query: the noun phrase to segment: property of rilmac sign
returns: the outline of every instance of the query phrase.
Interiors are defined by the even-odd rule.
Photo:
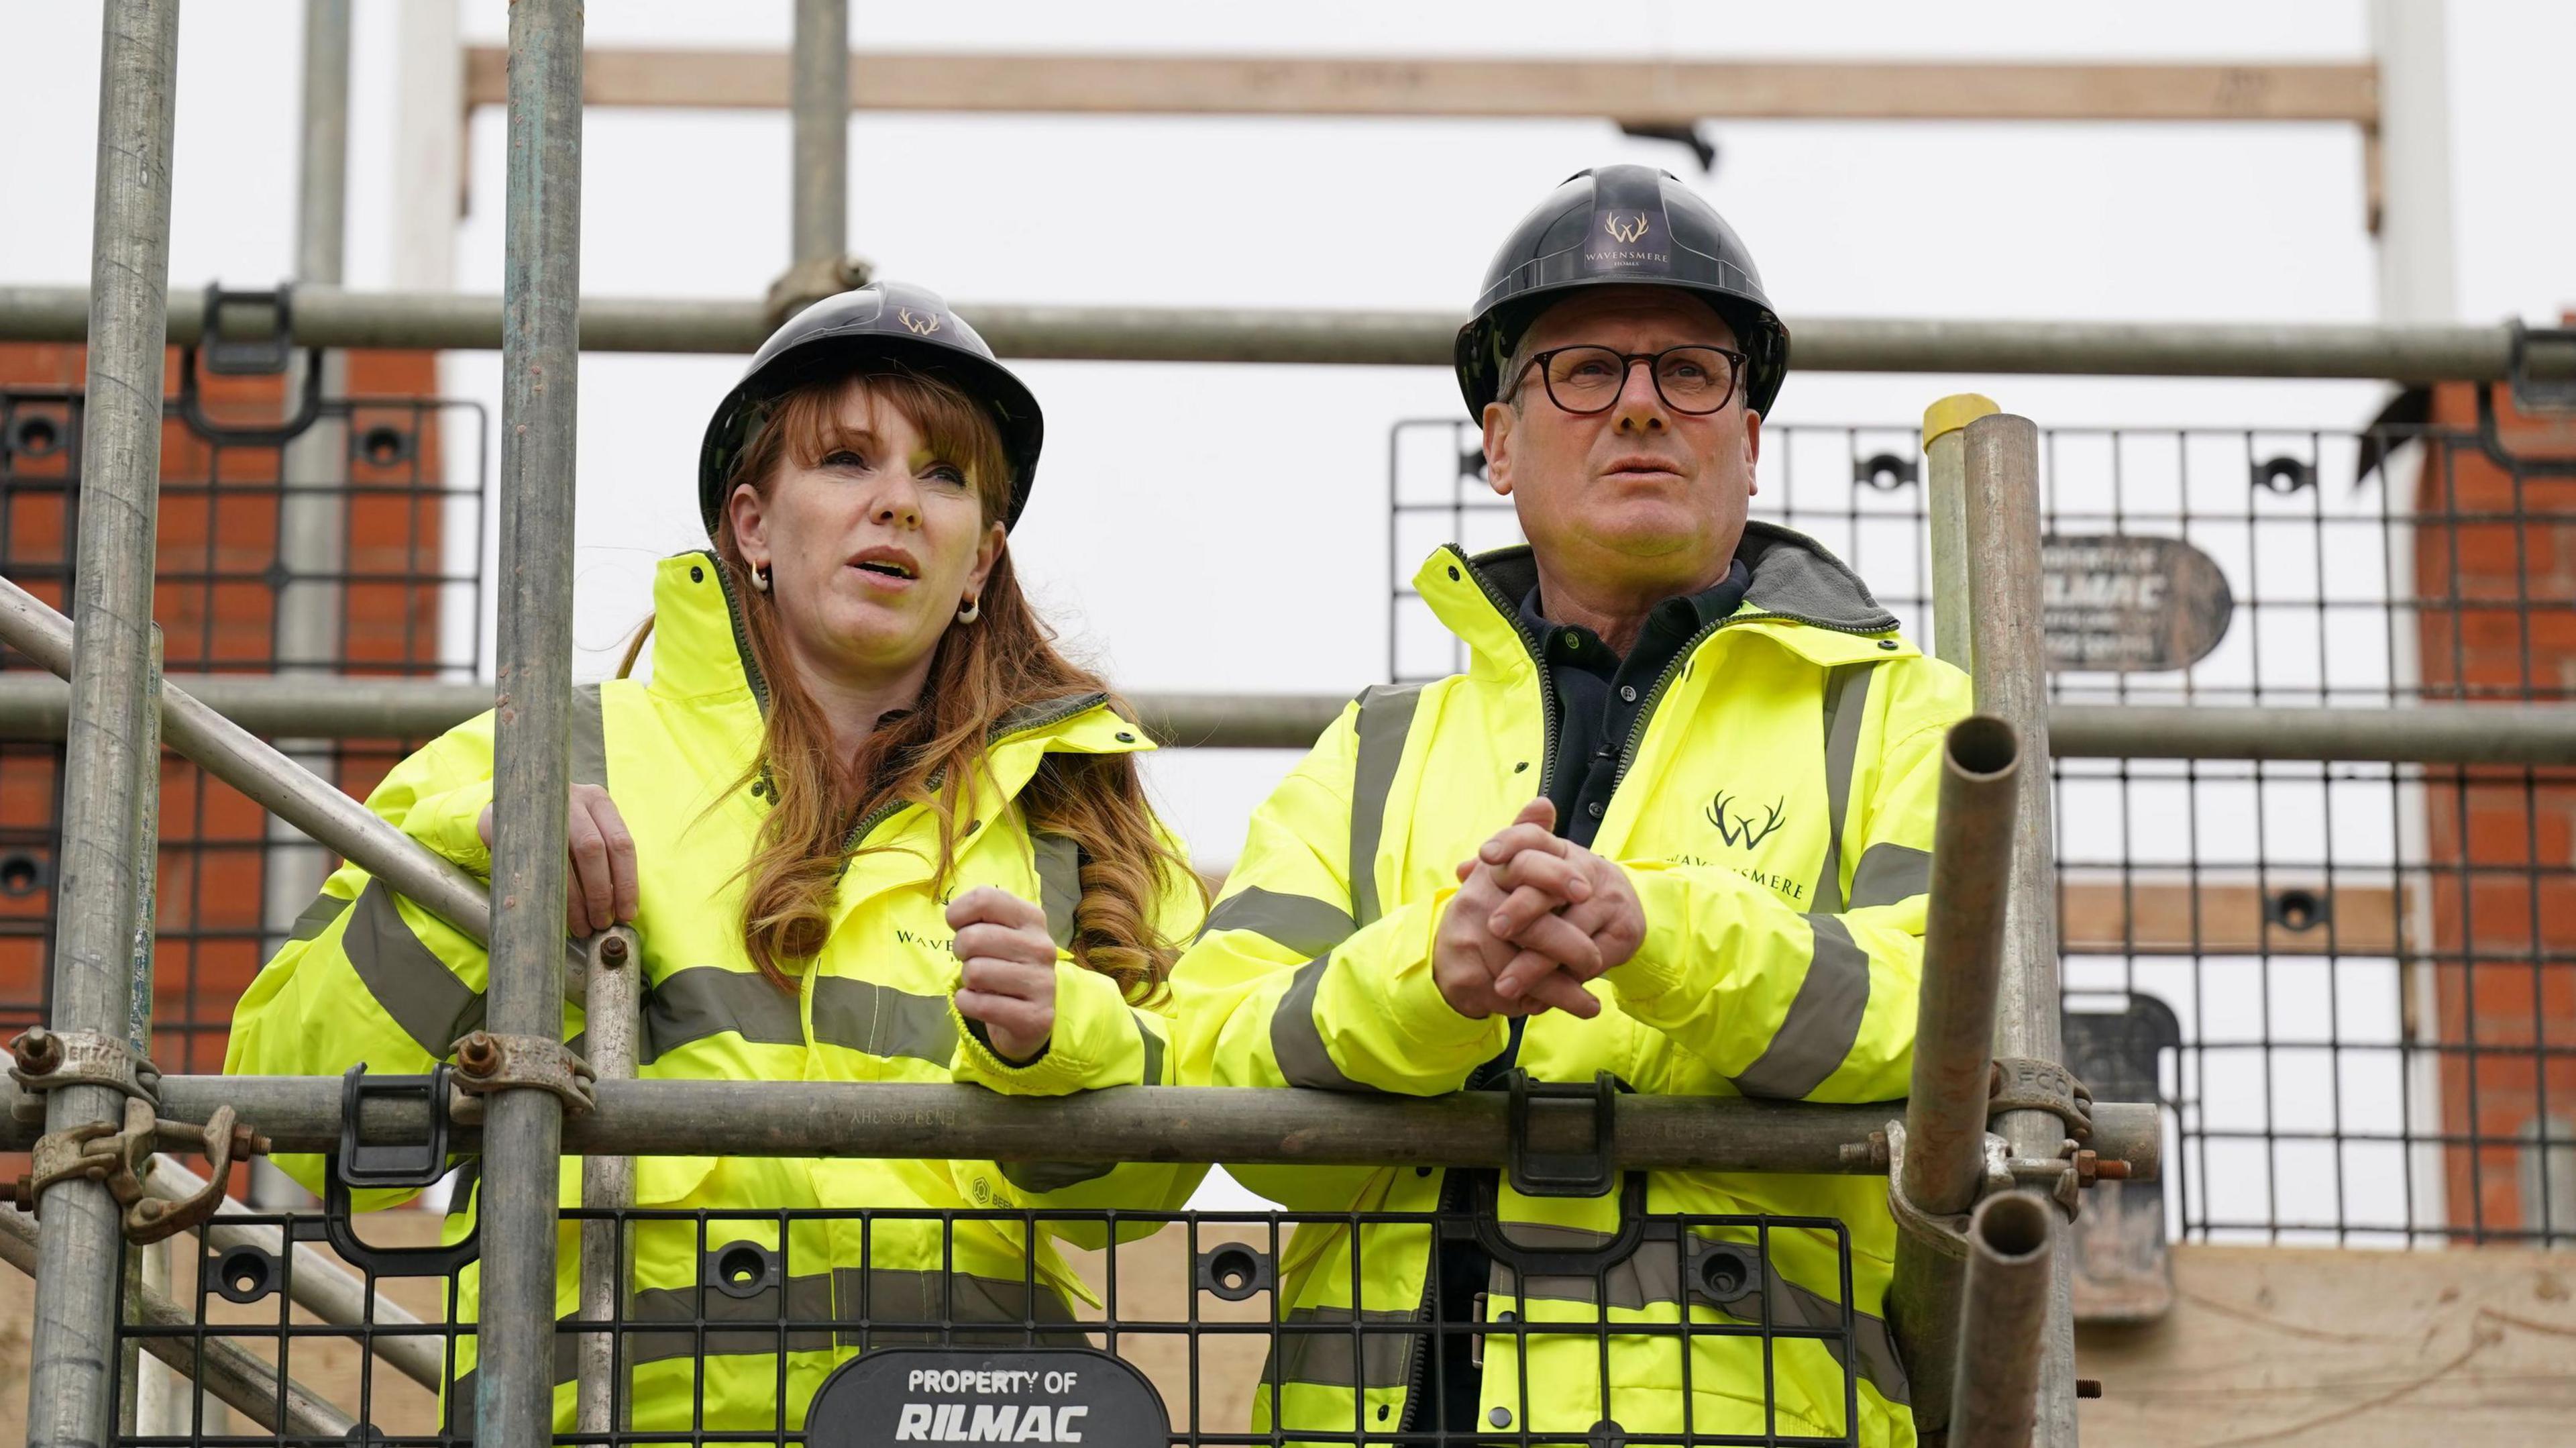
[[[1169,1436],[1169,1414],[1152,1386],[1133,1366],[1089,1347],[1012,1350],[889,1348],[866,1353],[838,1369],[818,1390],[807,1412],[806,1437],[811,1448],[955,1448],[994,1444],[1099,1445],[1103,1448],[1165,1443]]]
[[[2170,671],[2186,668],[2213,651],[2232,620],[2233,594],[2216,561],[2190,543],[2176,538],[2120,534],[2051,535],[2042,541],[2044,626],[2051,669],[2124,672]]]

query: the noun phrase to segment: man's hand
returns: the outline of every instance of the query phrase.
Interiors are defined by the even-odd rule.
[[[1553,808],[1539,800],[1483,846],[1473,866],[1489,874],[1503,897],[1484,922],[1493,938],[1518,948],[1492,981],[1493,992],[1504,1001],[1558,997],[1631,958],[1644,939],[1645,923],[1641,905],[1621,867],[1552,832]],[[1545,821],[1530,817],[1546,805]]]
[[[1026,1065],[1041,1055],[1050,1041],[1055,1014],[1057,950],[1040,907],[996,887],[982,886],[955,896],[946,913],[947,923],[957,932],[953,948],[963,964],[955,1000],[962,1016],[982,1024],[995,1054],[1011,1065]]]
[[[1589,973],[1579,976],[1556,970],[1556,961],[1532,956],[1537,963],[1518,977],[1506,976],[1512,965],[1533,950],[1493,930],[1513,892],[1495,869],[1480,857],[1458,866],[1462,887],[1444,912],[1434,940],[1434,982],[1453,1009],[1468,1019],[1527,1014],[1555,1007],[1587,1019],[1598,1014],[1601,1005],[1579,983],[1600,971],[1589,935],[1575,934],[1572,945],[1579,957],[1594,963]],[[1555,817],[1552,803],[1542,798],[1525,807],[1499,839],[1527,830],[1547,839]],[[1508,996],[1499,990],[1501,980],[1514,978],[1516,987]],[[1550,931],[1548,939],[1566,944],[1566,937]]]
[[[567,933],[583,938],[633,919],[639,907],[635,843],[606,790],[595,785],[571,785],[567,818]],[[488,850],[495,835],[493,806],[486,805],[477,821],[477,832]]]

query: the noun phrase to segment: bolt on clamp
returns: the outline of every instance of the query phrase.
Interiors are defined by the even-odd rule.
[[[14,1107],[19,1120],[37,1126],[43,1122],[43,1093],[76,1085],[92,1085],[114,1090],[157,1111],[158,1069],[122,1038],[91,1031],[58,1032],[38,1025],[22,1032],[9,1043],[12,1061],[8,1074],[24,1094]]]
[[[595,1104],[592,1087],[596,1077],[590,1065],[561,1042],[546,1037],[503,1034],[477,1030],[455,1042],[452,1084],[463,1097],[453,1115],[458,1121],[479,1121],[482,1107],[475,1099],[508,1089],[541,1089],[558,1097],[567,1115],[589,1112]]]
[[[2003,1057],[1993,1061],[1989,1092],[1989,1115],[2012,1110],[2039,1110],[2056,1116],[2067,1125],[2067,1134],[2079,1141],[2091,1139],[2092,1131],[2090,1112],[2094,1099],[2089,1089],[2068,1068],[2056,1062],[2024,1057]]]
[[[100,1182],[121,1207],[120,1222],[126,1240],[139,1246],[162,1240],[209,1221],[224,1200],[234,1162],[268,1151],[269,1141],[237,1122],[231,1105],[218,1107],[203,1128],[158,1118],[147,1100],[128,1099],[122,1130],[112,1123],[92,1122],[44,1135],[34,1146],[31,1171],[17,1180],[11,1194],[14,1204],[34,1216],[48,1187],[78,1178]],[[182,1140],[202,1153],[209,1167],[204,1185],[183,1199],[171,1200],[151,1195],[144,1184],[151,1158],[165,1139]]]

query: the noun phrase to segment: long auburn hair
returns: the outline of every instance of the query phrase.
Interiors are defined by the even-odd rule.
[[[769,698],[761,753],[736,783],[766,794],[771,806],[749,863],[741,924],[747,952],[760,971],[783,991],[825,944],[836,887],[857,847],[855,828],[883,808],[917,803],[936,818],[939,851],[932,888],[944,894],[954,870],[962,804],[975,780],[990,780],[986,754],[992,730],[1013,713],[1108,690],[1101,678],[1067,660],[1055,647],[1055,634],[1030,608],[1005,547],[978,596],[978,621],[952,624],[938,641],[918,707],[876,728],[851,758],[836,758],[831,725],[798,679],[785,646],[777,602],[751,583],[727,510],[713,540]],[[1114,979],[1131,1002],[1159,995],[1181,945],[1155,929],[1156,902],[1179,881],[1206,897],[1204,883],[1159,831],[1133,755],[1049,752],[1016,799],[1032,831],[1066,836],[1079,847],[1081,863],[1071,951],[1080,966]],[[998,429],[982,405],[942,378],[890,369],[811,382],[789,390],[765,406],[728,482],[766,493],[786,465],[812,466],[841,446],[849,402],[862,391],[911,420],[938,455],[963,469],[989,523],[1005,516],[1013,481]],[[1113,695],[1111,705],[1130,719],[1133,711]]]

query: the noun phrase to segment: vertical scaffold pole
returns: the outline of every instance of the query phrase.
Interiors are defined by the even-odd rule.
[[[818,280],[836,274],[847,249],[847,191],[850,94],[849,0],[796,0],[791,68],[792,187],[791,214],[791,274]]]
[[[571,609],[577,390],[583,15],[581,0],[519,0],[511,8],[508,68],[507,178],[493,920],[486,1028],[497,1035],[560,1040],[571,702]],[[539,1448],[551,1433],[561,1101],[542,1090],[522,1087],[495,1092],[486,1109],[477,1419],[480,1439],[507,1448]]]
[[[1932,581],[1934,650],[1936,657],[1963,670],[1973,669],[1969,603],[1964,430],[1970,422],[2001,410],[1990,398],[1971,393],[1946,396],[1925,410],[1921,434],[1926,463],[1927,522]]]
[[[584,953],[584,1030],[587,1058],[599,1081],[635,1079],[639,1031],[641,949],[633,929],[620,925],[591,938]],[[586,1323],[621,1321],[627,1316],[633,1240],[631,1228],[620,1218],[585,1219],[581,1228],[579,1317]],[[615,1332],[583,1332],[576,1343],[577,1431],[586,1435],[623,1431],[631,1402],[616,1371],[620,1356]],[[590,1155],[583,1158],[583,1208],[593,1211],[621,1211],[634,1205],[635,1166],[633,1157]]]
[[[1979,710],[2011,723],[2021,737],[2022,763],[1995,1045],[1999,1057],[2062,1062],[2053,811],[2041,566],[2042,521],[2037,427],[2027,418],[1997,413],[1969,422],[1964,431],[1965,513],[1974,686]],[[2035,1442],[2042,1448],[2072,1448],[2076,1444],[2071,1273],[2063,1259],[2071,1234],[2058,1232],[2040,1367]],[[2057,1158],[2067,1125],[2049,1112],[2025,1109],[2002,1113],[1995,1127],[2014,1157]]]
[[[346,569],[348,453],[345,417],[326,414],[282,449],[278,522],[279,587],[274,655],[277,673],[338,673],[341,650],[341,578]],[[338,286],[343,281],[350,93],[350,0],[307,0],[304,10],[301,143],[296,212],[296,282]],[[273,814],[267,818],[263,897],[264,955],[282,945],[334,866],[331,852]],[[320,366],[325,397],[346,395],[346,353],[312,354],[294,353],[285,380],[285,406],[292,412],[310,366]],[[252,1200],[279,1209],[308,1198],[279,1168],[262,1158],[251,1165]],[[325,780],[337,780],[334,742],[316,738],[280,738],[277,746],[299,765]]]
[[[161,441],[178,0],[109,0],[104,15],[75,601],[76,639],[65,762],[59,926],[52,966],[52,1025],[58,1030],[126,1039],[134,1005],[133,959],[139,895],[138,791],[156,786],[151,614]],[[26,1440],[31,1448],[96,1448],[115,1432],[114,1339],[119,1288],[118,1209],[103,1183],[68,1178],[42,1192]],[[47,1093],[47,1132],[119,1122],[124,1100],[109,1086],[77,1085]]]

